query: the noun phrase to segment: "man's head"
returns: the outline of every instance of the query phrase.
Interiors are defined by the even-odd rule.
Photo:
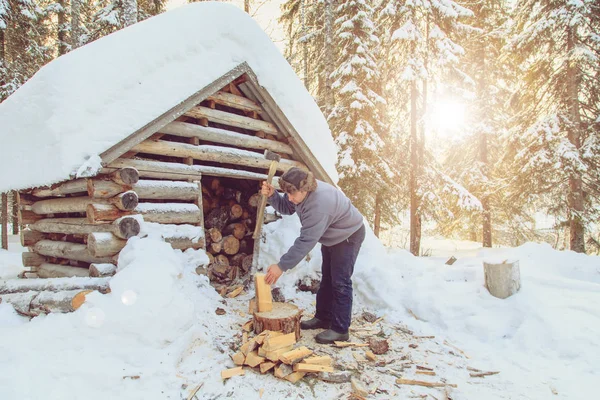
[[[281,189],[288,194],[288,199],[295,204],[300,204],[310,192],[315,191],[317,187],[317,183],[312,172],[295,167],[293,167],[283,174],[280,178],[279,184]]]

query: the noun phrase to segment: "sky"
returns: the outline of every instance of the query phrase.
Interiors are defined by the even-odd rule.
[[[283,54],[285,45],[283,29],[277,21],[277,18],[280,13],[280,6],[285,0],[251,0],[251,14]],[[166,5],[167,11],[187,4],[189,0],[169,0]],[[235,5],[242,9],[244,5],[244,0],[229,0],[227,2]]]

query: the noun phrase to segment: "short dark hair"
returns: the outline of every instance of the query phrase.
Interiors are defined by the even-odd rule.
[[[281,176],[279,183],[280,188],[286,193],[293,195],[298,191],[311,192],[315,191],[317,187],[317,183],[312,172],[295,167],[293,167]]]

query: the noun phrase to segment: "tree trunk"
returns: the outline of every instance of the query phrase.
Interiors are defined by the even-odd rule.
[[[6,193],[2,193],[1,198],[0,205],[1,209],[0,216],[0,223],[1,227],[0,231],[1,241],[1,248],[7,250],[8,248],[8,197]]]
[[[244,11],[249,14],[250,14],[250,0],[244,0]]]
[[[480,39],[478,49],[479,63],[480,61],[479,72],[479,78],[477,84],[477,95],[480,105],[480,118],[486,118],[486,111],[483,105],[487,96],[486,83],[486,64],[484,39]],[[482,210],[483,208],[482,219],[482,243],[483,247],[492,247],[492,237],[491,214],[487,184],[482,186],[483,192],[481,196]],[[487,135],[483,128],[479,134],[479,160],[483,168],[483,174],[487,177],[489,172]]]
[[[376,196],[374,224],[374,232],[375,236],[379,238],[380,231],[381,213],[381,199],[382,195],[380,191]]]
[[[570,240],[570,250],[581,253],[585,253],[585,228],[583,223],[584,203],[584,196],[581,173],[575,170],[574,166],[570,168],[569,179],[569,192],[568,196],[569,216]],[[568,139],[573,146],[578,150],[582,147],[579,95],[580,78],[578,69],[569,65],[567,68],[568,111],[570,115],[570,120],[568,130]],[[570,54],[576,46],[575,40],[576,34],[573,27],[567,27],[567,53]]]
[[[18,198],[19,196],[17,191],[13,191],[12,215],[12,231],[13,235],[15,235],[19,234],[19,228],[20,230],[18,214],[19,212],[19,203]]]
[[[138,19],[137,0],[123,0],[122,5],[123,3],[123,28],[137,23]]]
[[[334,92],[332,89],[332,80],[331,76],[333,72],[334,65],[333,56],[334,52],[332,42],[333,44],[333,32],[334,10],[334,0],[325,0],[325,44],[324,49],[326,62],[324,67],[325,79],[325,117],[329,119],[329,115],[333,109],[335,101],[334,100]]]
[[[411,124],[410,147],[410,157],[411,165],[409,181],[410,205],[410,251],[413,255],[418,256],[420,248],[421,228],[421,224],[419,212],[419,201],[417,177],[419,168],[418,151],[417,124],[417,87],[414,78],[411,82]]]
[[[82,37],[81,28],[81,4],[82,0],[71,0],[71,46],[73,50],[77,48],[81,45],[81,35]]]
[[[303,39],[302,45],[303,61],[303,73],[304,85],[308,91],[309,90],[310,82],[308,68],[308,42],[306,39],[307,34],[306,21],[306,0],[301,0],[300,8],[301,6],[300,15],[300,21]]]
[[[67,33],[69,28],[68,26],[66,4],[66,0],[58,0],[59,8],[58,17],[58,36],[57,40],[58,48],[58,52],[59,56],[68,53]]]

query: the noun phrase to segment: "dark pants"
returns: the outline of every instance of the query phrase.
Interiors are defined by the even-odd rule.
[[[326,321],[331,321],[331,329],[339,333],[346,333],[351,323],[353,293],[351,276],[352,276],[356,259],[365,236],[365,229],[364,225],[347,239],[336,245],[329,247],[322,245],[322,280],[317,294],[315,318]]]

